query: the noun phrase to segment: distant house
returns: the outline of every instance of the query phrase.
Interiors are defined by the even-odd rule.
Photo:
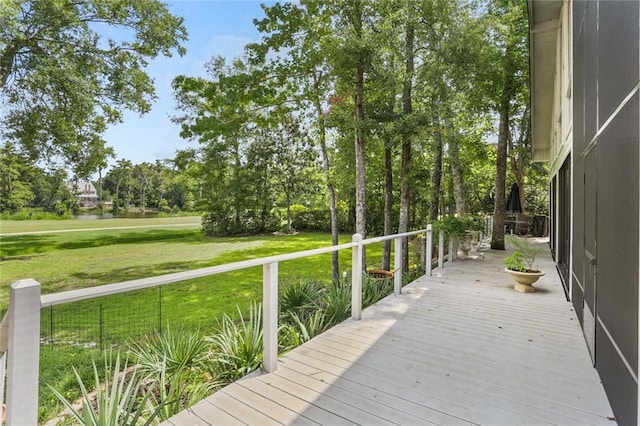
[[[97,206],[99,199],[98,193],[95,187],[91,182],[83,181],[79,181],[69,185],[72,192],[75,196],[77,200],[80,207],[87,208],[92,208]]]
[[[640,362],[639,236],[640,162],[640,78],[639,49],[640,5],[639,1],[529,0],[531,32],[531,76],[533,159],[549,162],[551,199],[551,247],[565,288],[581,326],[593,363],[599,374],[618,422],[622,425],[637,425],[639,420],[640,398],[638,374]]]

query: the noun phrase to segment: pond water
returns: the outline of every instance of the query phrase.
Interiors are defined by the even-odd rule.
[[[128,219],[135,218],[154,218],[158,217],[158,212],[148,212],[144,213],[138,212],[128,212],[126,213],[121,213],[117,215],[113,215],[112,213],[99,214],[83,214],[75,216],[76,219],[85,220],[113,219],[124,218]]]

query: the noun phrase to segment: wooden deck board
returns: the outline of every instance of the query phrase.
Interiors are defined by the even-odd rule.
[[[503,424],[611,425],[611,410],[596,372],[592,366],[575,313],[567,301],[548,251],[539,257],[539,266],[548,272],[535,286],[539,291],[532,294],[516,293],[501,263],[506,253],[489,251],[481,258],[447,263],[443,269],[435,269],[431,277],[422,277],[405,287],[402,295],[389,297],[364,310],[360,321],[348,320],[280,358],[277,372],[248,378],[227,387],[170,420],[167,424],[442,424],[450,425]]]

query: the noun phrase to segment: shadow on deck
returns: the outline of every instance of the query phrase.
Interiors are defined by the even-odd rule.
[[[509,253],[487,250],[485,255],[446,264],[444,269],[435,269],[432,277],[424,276],[405,287],[400,297],[390,296],[364,311],[360,321],[348,320],[281,357],[275,373],[254,375],[228,386],[165,423],[176,425],[219,424],[485,424],[551,424],[564,425],[615,424],[607,419],[612,413],[597,374],[593,367],[575,314],[565,296],[554,264],[547,249],[539,257],[538,266],[548,273],[536,283],[537,293],[516,293],[501,260]]]

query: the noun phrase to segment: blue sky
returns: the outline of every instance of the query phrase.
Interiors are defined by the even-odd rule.
[[[273,3],[268,1],[238,0],[167,0],[171,13],[182,17],[189,34],[189,40],[185,45],[188,53],[182,57],[175,55],[171,58],[160,57],[150,63],[147,69],[148,74],[155,80],[156,93],[158,97],[150,112],[142,116],[129,112],[124,113],[124,122],[109,128],[104,136],[107,144],[115,149],[117,159],[123,158],[131,160],[134,164],[144,162],[154,162],[159,159],[173,158],[177,150],[196,146],[196,143],[184,140],[179,137],[179,126],[170,121],[170,116],[175,114],[175,107],[171,87],[171,81],[176,75],[204,76],[204,64],[214,55],[221,55],[229,58],[241,54],[246,43],[259,40],[259,34],[253,24],[253,19],[264,16],[259,3]]]

